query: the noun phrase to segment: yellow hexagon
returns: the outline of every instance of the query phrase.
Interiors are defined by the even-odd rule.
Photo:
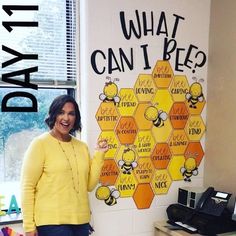
[[[199,141],[202,137],[205,132],[205,126],[201,116],[199,115],[191,115],[186,125],[186,127],[185,129],[187,134],[189,138],[189,140],[194,141]]]
[[[101,103],[98,110],[96,114],[96,118],[99,125],[102,131],[103,130],[113,130],[119,118],[119,114],[115,105],[113,104],[115,103],[107,102],[103,102],[105,103]]]
[[[187,147],[189,141],[186,134],[184,130],[180,129],[179,130],[175,130],[173,131],[169,141],[169,146],[171,151],[173,155],[180,155],[184,154],[185,151]]]
[[[154,147],[155,141],[152,135],[151,131],[139,131],[136,137],[134,144],[139,157],[141,157],[150,156],[152,151]]]
[[[172,180],[176,181],[174,180],[183,180],[183,176],[181,172],[181,168],[184,166],[185,158],[183,155],[178,155],[180,156],[173,156],[169,164],[168,168],[170,175],[172,179]]]
[[[138,164],[137,168],[134,169],[134,173],[138,181],[138,183],[150,183],[151,181],[154,170],[154,167],[150,158],[148,157],[143,157],[138,159]]]
[[[135,190],[137,186],[137,181],[133,173],[129,174],[129,175],[121,173],[120,174],[117,179],[115,186],[116,188],[120,193],[120,197],[132,197]]]
[[[166,120],[165,121],[164,126],[160,127],[153,126],[152,129],[152,133],[154,138],[156,142],[167,142],[167,141],[169,138],[171,134],[173,128],[172,127],[171,123],[169,119],[168,119]]]
[[[186,94],[189,90],[189,86],[188,81],[186,76],[182,75],[175,75],[172,83],[170,87],[170,92],[172,96],[174,101],[176,101],[181,102],[186,100]]]
[[[140,74],[137,79],[134,88],[134,90],[137,97],[140,102],[147,102],[151,101],[152,98],[156,92],[156,88],[152,75],[146,74]]]
[[[153,70],[152,74],[155,84],[156,84],[157,88],[168,88],[174,76],[173,71],[169,62],[169,61],[164,60],[162,61],[157,61],[157,62]]]
[[[116,153],[120,145],[118,140],[114,132],[115,131],[102,131],[99,137],[99,139],[105,139],[107,140],[109,149],[108,150],[105,154],[105,159],[115,158],[113,157],[115,157],[115,153]]]
[[[152,121],[146,119],[145,116],[145,110],[152,105],[150,104],[152,103],[139,103],[135,112],[134,117],[137,125],[139,129],[145,130],[149,129],[147,130],[151,129],[152,125],[153,125]]]
[[[165,194],[167,193],[172,182],[172,181],[168,172],[169,171],[162,169],[164,170],[156,170],[154,173],[153,178],[151,183],[152,185],[152,187],[156,195],[161,194]]]
[[[134,90],[130,88],[122,88],[119,93],[120,101],[118,105],[118,110],[120,114],[120,115],[127,116],[132,116],[138,104],[138,101],[136,95],[134,94]]]
[[[130,146],[126,145],[120,145],[120,146],[117,152],[115,157],[117,161],[117,162],[122,159],[122,157],[124,150],[128,147]],[[133,146],[134,145],[130,145],[131,149]]]
[[[170,92],[166,89],[158,89],[152,101],[153,104],[157,104],[158,109],[163,111],[167,113],[169,113],[170,110],[173,104],[172,96],[171,96]]]

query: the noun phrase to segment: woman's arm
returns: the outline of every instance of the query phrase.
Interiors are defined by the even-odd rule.
[[[39,180],[43,172],[44,160],[45,159],[44,154],[43,147],[39,139],[35,139],[30,145],[24,157],[21,173],[21,204],[23,220],[23,225],[25,232],[31,232],[27,234],[35,236],[35,232],[36,228],[34,220],[34,213],[35,195],[36,187]]]
[[[96,150],[93,159],[90,160],[90,170],[88,184],[88,191],[92,191],[96,186],[98,183],[103,165],[104,163],[104,159],[105,153],[109,150],[107,140],[98,140]]]

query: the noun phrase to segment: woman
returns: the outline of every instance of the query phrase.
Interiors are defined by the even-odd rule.
[[[26,153],[23,163],[21,181],[21,195],[23,219],[23,226],[27,236],[88,236],[90,228],[89,222],[90,220],[90,212],[88,196],[88,191],[92,191],[98,183],[105,153],[109,149],[106,140],[102,140],[98,141],[96,150],[93,159],[90,159],[88,146],[71,135],[74,131],[81,131],[81,120],[79,108],[75,100],[71,96],[63,95],[56,98],[52,103],[49,110],[49,115],[45,121],[51,130],[43,134],[33,140]]]

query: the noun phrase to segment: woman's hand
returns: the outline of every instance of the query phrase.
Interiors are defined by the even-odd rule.
[[[37,230],[29,232],[27,232],[25,234],[25,236],[38,236]]]
[[[105,139],[101,139],[97,141],[97,145],[96,149],[99,151],[105,152],[104,153],[108,151],[109,147],[108,146],[107,140]]]

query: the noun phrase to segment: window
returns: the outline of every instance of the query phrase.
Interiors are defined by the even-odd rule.
[[[68,94],[75,95],[76,87],[76,9],[76,0],[1,0],[0,18],[2,22],[37,22],[39,26],[12,26],[12,31],[8,32],[6,28],[1,24],[0,29],[0,40],[2,47],[0,58],[1,61],[0,100],[0,183],[19,181],[21,166],[24,153],[33,137],[47,130],[44,120],[51,102],[56,96],[63,94]],[[38,112],[2,112],[2,102],[5,97],[13,92],[21,92],[31,94],[37,100]],[[3,75],[24,69],[37,67],[37,71],[30,73],[30,83],[37,85],[38,89],[27,88],[10,82],[2,81]],[[13,97],[7,101],[7,106],[12,107],[28,107],[32,105],[32,101],[28,98],[22,96],[20,97]],[[9,61],[17,56],[9,50],[11,49],[25,55],[37,55],[37,59],[33,58],[20,60],[6,66],[2,63]],[[16,10],[12,7],[12,15],[8,15],[3,9],[3,5],[12,6],[16,5],[25,7]],[[19,75],[14,76],[14,80],[25,81],[24,73]],[[34,6],[38,6],[38,9],[25,10],[29,5]]]

